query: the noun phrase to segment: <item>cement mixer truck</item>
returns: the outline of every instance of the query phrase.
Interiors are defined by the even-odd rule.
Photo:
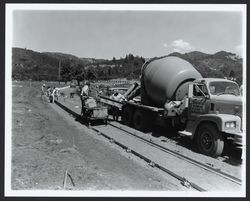
[[[132,86],[125,95],[126,100],[120,101],[116,101],[104,96],[101,97],[101,102],[119,108],[122,121],[124,124],[139,130],[149,129],[150,125],[168,125],[178,130],[179,135],[187,136],[196,141],[197,147],[201,153],[209,156],[216,157],[222,154],[225,141],[229,140],[241,146],[242,144],[242,100],[240,93],[239,86],[234,82],[229,80],[216,78],[202,78],[201,74],[188,62],[177,57],[168,56],[150,59],[142,66],[140,83]],[[134,97],[140,94],[140,99]]]

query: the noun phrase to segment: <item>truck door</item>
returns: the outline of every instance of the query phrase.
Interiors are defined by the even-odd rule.
[[[189,100],[189,115],[190,119],[191,119],[195,118],[201,114],[203,114],[207,112],[206,109],[207,109],[206,106],[207,105],[206,103],[208,100],[208,91],[206,85],[202,83],[194,83],[193,86],[193,95]]]

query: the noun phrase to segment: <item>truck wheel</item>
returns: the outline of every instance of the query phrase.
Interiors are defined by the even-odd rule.
[[[133,109],[130,107],[125,107],[122,112],[122,120],[123,124],[130,126],[132,125],[133,115]]]
[[[134,114],[133,119],[134,128],[138,130],[144,131],[147,128],[148,124],[146,113],[141,110],[136,110]]]
[[[217,157],[221,155],[223,151],[224,145],[224,141],[222,135],[222,133],[212,124],[204,124],[199,128],[198,132],[197,141],[199,151],[203,154],[213,157]]]

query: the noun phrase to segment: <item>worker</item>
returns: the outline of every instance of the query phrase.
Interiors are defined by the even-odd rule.
[[[115,100],[121,102],[127,99],[120,93],[119,92],[117,89],[114,94],[110,96],[110,98]]]
[[[88,98],[89,96],[89,92],[90,82],[89,84],[88,80],[82,88],[80,95],[82,107],[81,114],[83,115],[85,111],[84,105],[85,107],[85,102]]]
[[[52,87],[54,88],[50,88],[49,95],[49,97],[50,103],[54,103],[55,95],[56,87]]]
[[[89,90],[90,82],[89,84],[88,80],[82,88],[81,92],[81,96],[88,96],[89,94]]]
[[[52,93],[52,103],[54,103],[55,99],[58,100],[59,93],[59,89],[56,87],[54,87]]]
[[[100,89],[98,93],[99,97],[101,95],[103,95],[103,91],[101,90]]]
[[[46,97],[44,97],[46,93],[46,85],[44,83],[41,88],[41,98],[44,102],[44,98]]]
[[[46,91],[46,95],[49,99],[49,103],[50,101],[51,94],[52,92],[52,88],[49,86],[48,86]]]
[[[122,94],[118,92],[118,89],[114,94],[110,96],[111,99],[121,102],[127,99],[122,95]],[[118,121],[118,119],[120,115],[120,111],[118,107],[112,106],[111,109],[112,114],[113,118],[113,120]]]
[[[70,92],[70,98],[74,98],[74,94],[76,94],[74,92]]]
[[[46,95],[49,96],[50,88],[50,86],[47,86]]]

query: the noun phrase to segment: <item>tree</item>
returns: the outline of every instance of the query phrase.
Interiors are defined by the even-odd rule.
[[[138,66],[139,64],[138,60],[135,60],[134,62],[134,66]]]
[[[71,74],[72,74],[72,78],[76,79],[77,80],[77,84],[80,85],[80,83],[83,79],[84,81],[85,74],[84,70],[84,66],[82,64],[78,63],[79,64],[76,64],[73,66]]]
[[[69,63],[64,63],[61,68],[61,76],[62,80],[66,83],[68,81],[72,79],[71,70]]]
[[[86,77],[86,79],[91,80],[93,80],[97,78],[96,72],[94,72],[94,71],[89,69],[87,72]]]
[[[129,54],[128,57],[129,60],[134,60],[134,58],[133,54]]]

